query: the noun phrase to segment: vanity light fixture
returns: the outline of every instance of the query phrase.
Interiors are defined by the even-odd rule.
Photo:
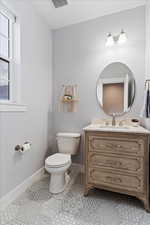
[[[119,35],[114,36],[110,33],[108,33],[106,43],[106,47],[111,47],[116,43],[120,44],[124,44],[127,40],[127,38],[126,34],[123,29],[122,29]]]
[[[125,32],[123,31],[125,30],[121,30],[121,32],[118,39],[118,44],[123,44],[127,41],[127,37]]]
[[[111,33],[108,33],[107,37],[106,46],[109,47],[113,46],[114,44],[114,39]]]

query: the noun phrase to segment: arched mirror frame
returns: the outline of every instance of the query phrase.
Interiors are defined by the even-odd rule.
[[[110,116],[114,116],[112,115],[115,114],[117,116],[121,116],[129,112],[133,106],[135,100],[136,92],[136,82],[132,71],[125,63],[119,62],[111,62],[110,64],[106,65],[100,74],[96,85],[96,94],[98,103],[100,107],[103,111],[106,114]],[[116,64],[118,63],[124,65],[126,68],[127,66],[128,71],[130,71],[131,76],[132,74],[133,79],[134,93],[132,97],[130,106],[128,106],[127,110],[119,113],[111,113],[109,114],[106,112],[105,111],[101,103],[100,96],[100,88],[99,86],[101,78],[101,75],[105,69],[109,66],[113,64],[117,63]]]

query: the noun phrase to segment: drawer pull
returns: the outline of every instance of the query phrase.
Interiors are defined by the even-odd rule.
[[[122,182],[121,178],[111,177],[112,176],[107,176],[106,179],[107,182],[116,183],[122,183]]]
[[[121,145],[117,145],[118,148],[121,148]]]
[[[120,161],[108,160],[106,161],[106,165],[109,165],[115,167],[121,167],[122,165],[122,163]]]

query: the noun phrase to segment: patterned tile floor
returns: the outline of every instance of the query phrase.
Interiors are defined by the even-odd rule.
[[[33,185],[15,201],[4,211],[0,211],[0,225],[150,225],[150,214],[146,213],[143,208],[141,202],[136,199],[127,196],[104,191],[97,190],[93,190],[88,197],[84,197],[83,194],[82,176],[76,169],[72,169],[70,175],[71,179],[63,193],[57,195],[53,195],[48,192],[49,180],[48,175],[45,175],[42,180],[39,181]]]

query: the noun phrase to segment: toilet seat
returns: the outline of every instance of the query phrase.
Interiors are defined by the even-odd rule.
[[[79,133],[56,133],[58,134],[55,136],[60,137],[75,138],[78,138],[82,135]]]
[[[71,162],[71,156],[67,154],[57,153],[56,154],[52,154],[54,155],[48,157],[45,161],[47,167],[57,168],[58,167],[62,167],[66,165]]]

